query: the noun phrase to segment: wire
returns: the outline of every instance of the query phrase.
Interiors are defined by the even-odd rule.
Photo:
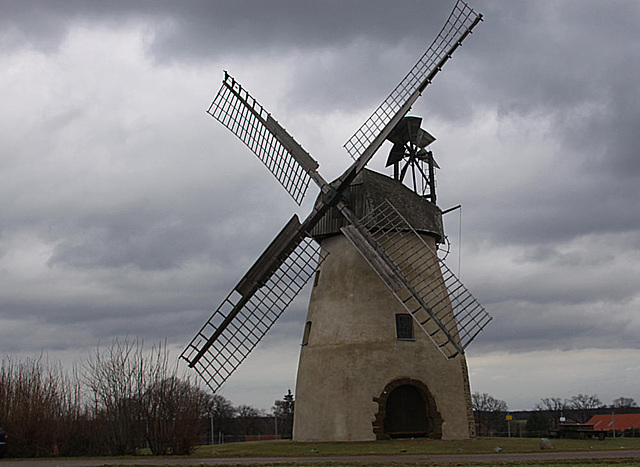
[[[461,257],[462,235],[462,205],[459,210],[459,228],[458,257],[458,279],[462,278],[461,277]]]

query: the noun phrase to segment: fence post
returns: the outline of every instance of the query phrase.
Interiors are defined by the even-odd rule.
[[[211,430],[211,434],[210,438],[211,440],[211,444],[214,445],[215,443],[215,439],[214,422],[213,413],[210,414],[211,422],[211,427],[210,425]]]

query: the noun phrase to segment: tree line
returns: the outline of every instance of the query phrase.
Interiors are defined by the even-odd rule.
[[[212,426],[207,430],[208,438],[202,439],[203,443],[220,443],[262,439],[291,439],[293,430],[294,397],[290,389],[281,400],[276,400],[269,415],[264,409],[260,409],[244,404],[235,407],[231,401],[218,394],[212,395],[210,409],[208,413]]]
[[[250,439],[291,438],[295,401],[290,389],[281,400],[275,401],[270,413],[247,405],[235,406],[223,396],[203,390],[189,378],[178,374],[177,362],[170,358],[166,343],[158,343],[147,352],[139,339],[114,340],[107,348],[97,347],[89,356],[70,370],[65,370],[59,362],[50,362],[44,355],[18,360],[5,356],[0,363],[0,426],[10,434],[9,453],[10,457],[113,455],[135,455],[145,448],[154,455],[189,454],[199,444]],[[596,395],[578,394],[567,399],[552,397],[541,398],[529,414],[525,429],[527,436],[545,436],[556,427],[561,416],[583,424],[594,414],[615,411],[640,411],[634,398],[620,396],[608,407]],[[506,416],[509,410],[506,402],[485,393],[477,392],[471,395],[478,436],[505,436],[508,431]]]
[[[0,425],[10,436],[8,457],[134,455],[145,449],[155,455],[190,454],[196,445],[211,440],[214,432],[233,438],[241,434],[273,433],[276,426],[280,425],[280,435],[291,436],[293,407],[293,397],[290,391],[282,401],[276,401],[271,418],[263,411],[247,405],[235,406],[223,397],[203,390],[190,379],[179,374],[177,364],[169,355],[166,343],[158,343],[147,351],[139,339],[114,340],[107,348],[98,347],[85,359],[66,371],[59,362],[51,362],[43,355],[18,360],[7,356],[0,362]]]
[[[618,397],[609,405],[604,404],[596,394],[578,394],[569,398],[551,397],[545,397],[535,404],[534,409],[528,412],[524,436],[537,437],[548,436],[550,431],[557,428],[563,417],[567,422],[586,423],[593,415],[614,412],[620,413],[627,412],[639,413],[640,409],[634,399],[630,397]],[[507,403],[486,393],[474,392],[472,396],[472,400],[477,436],[508,436],[509,428],[506,418],[509,412]]]

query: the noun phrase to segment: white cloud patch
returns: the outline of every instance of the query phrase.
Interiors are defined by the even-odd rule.
[[[597,394],[603,403],[611,404],[615,398],[628,394],[635,395],[637,390],[637,380],[635,376],[640,368],[638,364],[639,350],[585,348],[585,349],[565,351],[551,351],[541,350],[514,354],[498,352],[477,356],[472,352],[468,357],[472,391],[486,392],[506,401],[511,410],[529,410],[544,397],[558,397],[567,399],[578,394]]]

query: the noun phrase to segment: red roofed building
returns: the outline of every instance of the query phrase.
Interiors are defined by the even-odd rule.
[[[594,426],[594,430],[599,431],[611,431],[615,429],[616,432],[629,431],[640,433],[640,414],[600,414],[592,417],[587,423]]]

